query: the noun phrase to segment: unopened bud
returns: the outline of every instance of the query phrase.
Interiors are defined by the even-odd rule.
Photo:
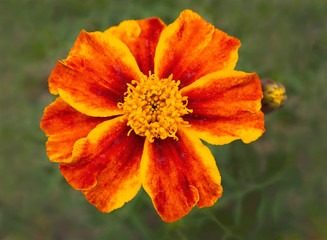
[[[282,107],[287,98],[285,88],[281,83],[275,82],[269,79],[261,79],[262,91],[263,91],[262,108],[262,112],[267,113],[273,112],[274,111]]]

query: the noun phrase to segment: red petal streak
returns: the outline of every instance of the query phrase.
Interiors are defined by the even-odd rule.
[[[192,114],[210,116],[231,116],[240,111],[248,111],[254,113],[260,111],[261,105],[261,100],[263,96],[260,81],[256,73],[247,73],[236,71],[223,71],[207,75],[190,85],[181,90],[182,95],[188,97],[188,103],[187,107],[193,110]]]
[[[180,88],[187,86],[201,77],[207,74],[224,69],[234,69],[238,58],[237,51],[240,45],[239,40],[229,36],[225,33],[215,28],[204,20],[197,14],[189,10],[184,10],[176,21],[164,29],[159,40],[156,52],[155,61],[155,73],[162,78],[166,78],[173,73],[173,79],[181,81]]]
[[[143,74],[148,75],[149,71],[154,72],[154,57],[156,48],[161,32],[165,28],[165,24],[161,20],[157,18],[150,18],[148,19],[140,20],[136,21],[132,20],[122,22],[119,26],[108,29],[104,34],[109,34],[120,39],[122,41],[123,41],[130,50],[135,58]]]
[[[144,152],[142,159],[141,171],[142,183],[144,188],[151,197],[155,207],[164,221],[172,222],[186,215],[196,203],[200,207],[207,207],[212,205],[222,195],[222,188],[220,184],[221,179],[214,159],[208,148],[204,146],[200,140],[188,134],[186,130],[179,130],[178,135],[179,141],[169,138],[164,140],[156,139],[153,144],[146,141]]]
[[[256,113],[244,112],[239,112],[233,116],[226,117],[212,116],[209,117],[192,114],[183,117],[184,120],[189,122],[191,126],[188,131],[192,133],[202,139],[211,144],[221,145],[229,143],[234,140],[241,139],[245,143],[249,143],[255,140],[261,136],[265,130],[264,129],[264,115],[261,111]]]
[[[68,103],[79,111],[91,116],[110,116],[122,113],[117,107],[117,103],[123,101],[123,95],[127,88],[126,84],[134,80],[139,80],[143,74],[140,71],[134,58],[129,50],[124,43],[117,39],[100,32],[89,33],[82,31],[79,36],[67,59],[57,64],[49,78],[49,87],[52,94],[59,94]]]
[[[247,143],[256,140],[264,131],[264,120],[262,112],[260,111],[262,94],[260,80],[256,73],[248,73],[233,71],[223,71],[207,75],[182,90],[182,95],[188,96],[188,103],[187,107],[194,110],[191,114],[183,116],[184,120],[189,122],[191,126],[190,131],[192,131],[204,140],[212,144],[225,144],[237,139],[241,139]]]
[[[121,116],[105,122],[104,122],[91,131],[87,138],[82,139],[77,142],[74,147],[73,158],[76,162],[75,164],[61,164],[60,169],[67,181],[76,189],[84,189],[83,193],[85,194],[88,201],[96,206],[100,211],[109,212],[120,207],[135,196],[141,186],[139,171],[140,162],[143,150],[144,138],[134,134],[133,132],[128,136],[129,127],[127,127],[126,122],[121,121]]]
[[[41,121],[41,128],[46,134],[49,138],[46,144],[47,151],[50,161],[57,162],[70,162],[72,154],[74,144],[78,139],[86,137],[89,132],[95,127],[99,124],[109,119],[110,118],[102,118],[90,117],[79,112],[70,106],[59,97],[51,104],[45,109],[44,114]]]

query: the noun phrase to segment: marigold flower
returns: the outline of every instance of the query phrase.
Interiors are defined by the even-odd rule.
[[[51,93],[60,96],[46,108],[41,123],[41,128],[49,138],[46,145],[49,161],[60,162],[60,171],[73,188],[80,190],[85,194],[87,200],[103,212],[108,212],[121,207],[135,196],[142,186],[151,198],[158,213],[164,221],[172,222],[184,216],[196,205],[200,208],[212,206],[222,194],[221,179],[215,160],[209,150],[200,139],[212,144],[221,145],[239,139],[246,143],[256,140],[264,131],[263,113],[260,111],[262,94],[260,81],[256,73],[247,73],[234,70],[238,57],[239,40],[217,29],[191,10],[184,10],[176,21],[167,26],[158,18],[126,21],[103,32],[89,33],[83,30],[78,37],[67,59],[58,62],[49,78],[49,88]]]

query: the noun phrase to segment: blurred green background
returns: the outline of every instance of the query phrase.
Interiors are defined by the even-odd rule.
[[[80,1],[66,0],[22,1],[0,0],[0,69],[1,73],[0,88],[0,240],[97,239],[266,239],[290,240],[311,239],[327,239],[327,138],[327,92],[327,2],[323,0],[231,0],[227,1],[201,0],[140,0],[136,1],[122,0],[88,0]],[[104,30],[124,20],[145,18],[157,16],[167,23],[173,22],[182,10],[189,8],[195,11],[218,28],[240,39],[242,44],[236,69],[248,72],[257,72],[261,78],[270,78],[284,84],[287,90],[288,100],[283,109],[265,116],[266,133],[256,142],[247,145],[239,141],[223,146],[211,146],[221,172],[224,191],[223,197],[212,208],[200,209],[194,208],[188,215],[172,224],[162,222],[154,209],[150,199],[143,190],[131,201],[122,208],[108,214],[102,213],[86,201],[82,193],[71,188],[61,175],[57,164],[49,162],[45,150],[46,137],[39,127],[44,108],[55,99],[48,93],[47,78],[58,60],[65,58],[82,28],[88,31]]]

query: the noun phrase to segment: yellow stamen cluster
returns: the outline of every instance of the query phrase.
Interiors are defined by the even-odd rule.
[[[180,117],[193,111],[187,108],[187,97],[182,96],[178,88],[180,81],[176,81],[172,80],[172,75],[165,79],[160,79],[154,74],[149,74],[149,77],[141,79],[140,82],[136,81],[132,81],[128,86],[127,92],[125,92],[124,103],[118,103],[118,107],[124,110],[127,121],[127,125],[131,127],[129,134],[132,130],[138,135],[147,137],[150,142],[154,142],[154,138],[159,138],[164,139],[168,137],[172,137],[176,140],[178,140],[176,133],[179,126],[189,127],[189,123],[185,121]]]

